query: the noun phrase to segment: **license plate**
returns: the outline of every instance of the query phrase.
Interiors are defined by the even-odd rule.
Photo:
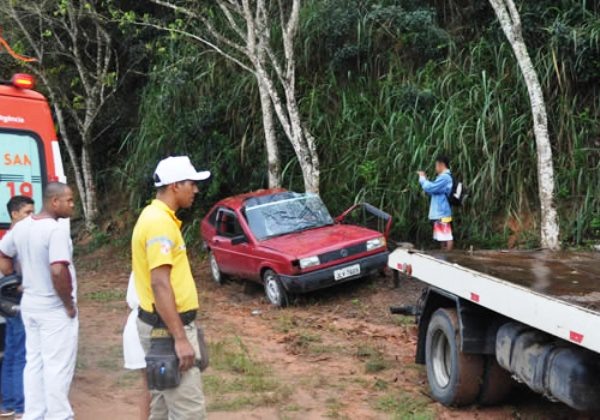
[[[338,281],[339,280],[350,277],[358,275],[361,272],[360,268],[360,264],[357,264],[350,266],[339,269],[334,271],[334,280]]]

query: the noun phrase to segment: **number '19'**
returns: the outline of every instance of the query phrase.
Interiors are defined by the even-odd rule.
[[[20,195],[26,196],[28,197],[32,197],[33,193],[33,188],[31,183],[27,182],[23,182],[19,187],[19,191]],[[9,182],[6,184],[10,192],[10,197],[14,197],[16,194],[16,186],[14,182]]]

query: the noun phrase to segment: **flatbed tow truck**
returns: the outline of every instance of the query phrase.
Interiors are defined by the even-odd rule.
[[[399,281],[405,276],[411,276],[425,283],[426,287],[416,308],[418,335],[416,363],[425,364],[431,396],[445,405],[496,404],[505,399],[516,380],[554,401],[560,401],[578,410],[600,412],[600,253],[499,252],[495,251],[425,253],[399,247],[389,255],[388,264]]]

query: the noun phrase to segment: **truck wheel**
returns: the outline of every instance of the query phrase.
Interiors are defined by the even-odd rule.
[[[288,302],[288,298],[287,293],[283,287],[280,280],[278,275],[274,271],[270,270],[266,270],[263,275],[263,281],[266,295],[268,302],[277,307],[283,307],[287,306]]]
[[[459,347],[459,324],[456,309],[439,309],[433,314],[429,323],[426,338],[426,365],[428,381],[433,398],[445,405],[452,406],[468,405],[476,401],[480,391],[484,365],[484,356],[461,353]]]
[[[504,369],[499,365],[494,356],[486,356],[485,366],[480,393],[478,398],[478,402],[483,405],[493,405],[501,403],[507,397],[511,390],[513,385],[513,381],[509,372]]]
[[[213,281],[219,285],[222,285],[224,281],[224,276],[220,269],[217,261],[212,251],[209,251],[209,261],[211,273],[211,278],[212,276]]]

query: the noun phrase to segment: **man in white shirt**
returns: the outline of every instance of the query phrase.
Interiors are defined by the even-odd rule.
[[[21,302],[21,311],[26,333],[26,364],[24,374],[25,406],[24,420],[73,420],[73,413],[68,399],[68,395],[74,371],[77,351],[78,327],[76,300],[76,281],[72,258],[72,244],[68,231],[58,219],[71,217],[74,208],[73,193],[66,184],[54,182],[47,185],[43,197],[43,208],[41,212],[23,220],[7,233],[0,243],[0,269],[5,275],[13,272],[12,258],[17,257],[22,265],[23,295]]]

